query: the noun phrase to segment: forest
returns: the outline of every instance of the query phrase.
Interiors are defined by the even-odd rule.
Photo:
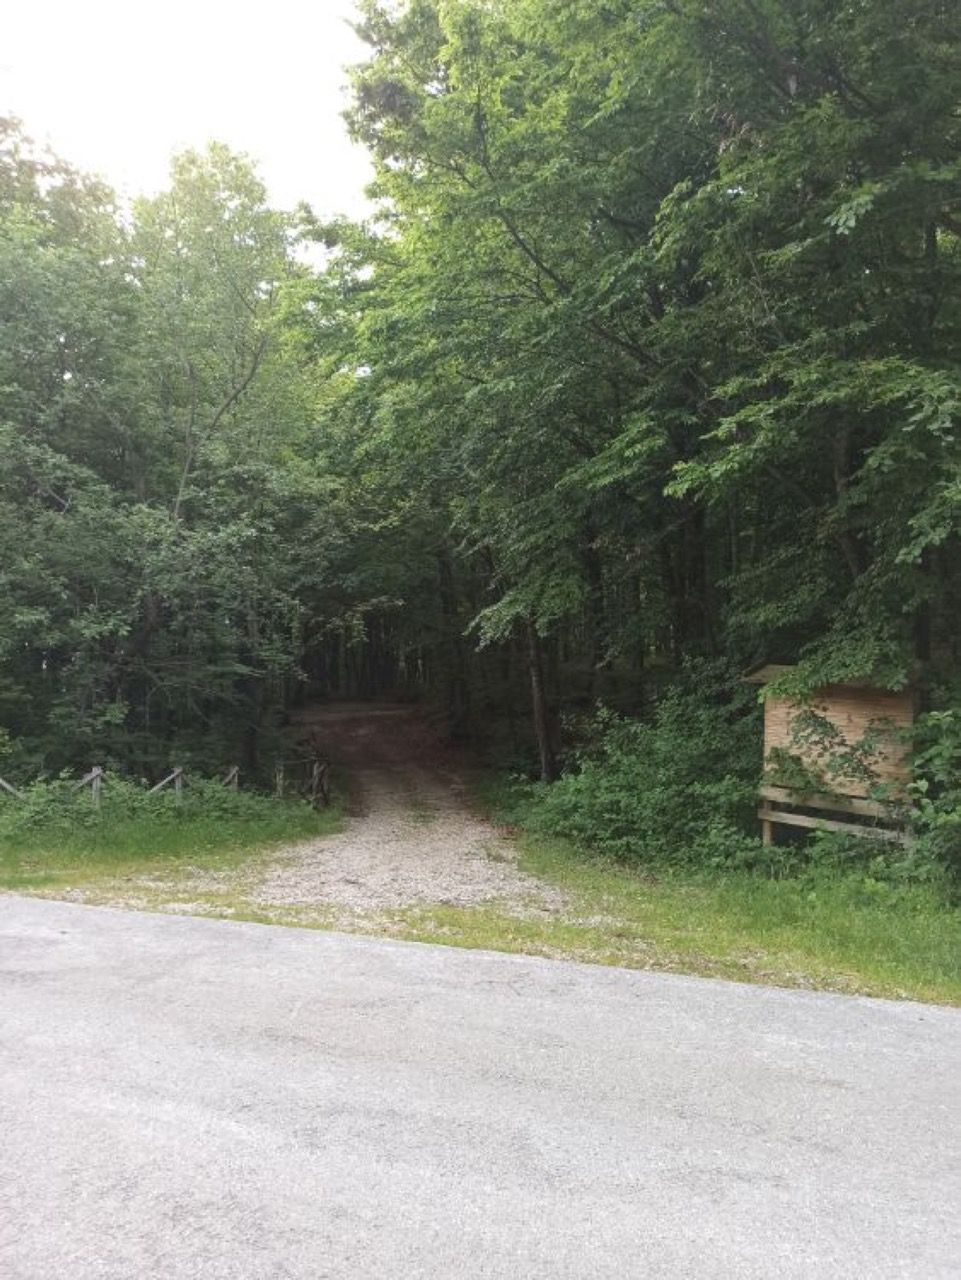
[[[919,865],[961,868],[961,22],[951,0],[364,0],[357,23],[370,55],[353,70],[348,127],[373,158],[372,216],[362,223],[273,208],[253,163],[219,144],[175,156],[167,190],[127,205],[103,183],[30,141],[29,122],[0,121],[0,773],[21,782],[98,762],[131,777],[159,778],[172,761],[212,772],[231,763],[264,777],[288,715],[306,699],[388,696],[421,699],[477,757],[540,786],[539,822],[613,854],[741,866],[760,855],[753,799],[762,770],[758,696],[740,676],[764,661],[791,666],[778,688],[800,699],[824,683],[866,679],[891,690],[917,679],[924,701],[915,736]]]

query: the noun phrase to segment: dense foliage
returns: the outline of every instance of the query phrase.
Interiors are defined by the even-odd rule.
[[[949,7],[938,3],[788,4],[588,3],[418,3],[368,6],[364,29],[375,55],[358,73],[354,128],[373,150],[391,221],[361,325],[359,359],[373,371],[360,395],[391,466],[417,466],[425,506],[444,488],[468,583],[464,588],[481,638],[499,642],[528,623],[600,684],[605,669],[672,663],[691,653],[803,661],[799,680],[869,675],[897,685],[914,659],[950,667],[957,658],[958,391],[961,145],[957,90],[961,37]]]
[[[689,659],[721,660],[735,672],[761,659],[795,664],[794,689],[865,675],[896,688],[919,666],[934,710],[957,672],[961,525],[961,25],[947,0],[571,0],[363,0],[358,23],[371,55],[355,72],[350,127],[374,158],[376,214],[366,227],[274,213],[248,164],[219,147],[175,161],[170,191],[120,217],[107,190],[34,150],[10,124],[0,154],[0,575],[0,718],[22,771],[104,756],[147,771],[175,750],[220,763],[243,750],[250,763],[295,692],[425,691],[446,708],[454,732],[490,737],[500,756],[538,754],[544,779],[558,773],[558,714],[603,703],[647,723],[609,722],[602,749],[550,801],[577,825],[620,769],[653,783],[673,769],[679,827],[652,813],[604,813],[615,844],[634,822],[668,843],[711,811],[718,846],[742,812],[749,779],[738,744],[754,725],[731,714],[730,693],[682,705],[664,690]],[[948,720],[928,721],[929,821],[950,844],[956,782]],[[324,243],[325,269],[311,272],[296,247],[303,236]]]
[[[257,741],[300,657],[304,600],[325,564],[313,556],[331,537],[330,481],[312,463],[313,370],[287,318],[311,284],[293,258],[291,221],[267,209],[262,187],[247,164],[220,147],[176,159],[169,192],[137,204],[128,222],[106,189],[32,147],[13,122],[0,137],[0,497],[0,715],[20,774],[98,759],[154,772],[174,745],[182,757],[257,763]]]
[[[653,864],[693,862],[723,867],[761,861],[761,842],[744,838],[756,808],[757,779],[760,770],[758,718],[741,706],[711,701],[700,687],[671,689],[647,723],[601,712],[588,724],[574,768],[551,787],[536,792],[528,821],[535,829],[567,836],[583,846],[626,861],[642,860]]]

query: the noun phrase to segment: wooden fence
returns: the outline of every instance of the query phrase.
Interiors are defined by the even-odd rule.
[[[288,794],[300,794],[316,808],[328,807],[330,800],[330,770],[328,761],[312,754],[308,757],[278,762],[274,771],[274,793],[281,798]],[[82,778],[73,783],[74,790],[89,788],[94,806],[100,808],[104,784],[109,778],[103,766],[93,766]],[[182,796],[188,775],[184,767],[178,766],[149,789],[147,794],[156,794],[170,787],[178,798]],[[225,786],[235,791],[239,790],[241,771],[238,765],[230,767],[219,781]],[[24,799],[24,791],[0,776],[0,791],[17,800]]]
[[[326,807],[330,800],[330,777],[329,762],[316,756],[310,756],[292,760],[278,762],[275,771],[275,793],[281,798],[291,790],[295,790],[307,797],[315,808]]]

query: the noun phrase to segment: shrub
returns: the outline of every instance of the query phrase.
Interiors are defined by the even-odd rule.
[[[536,787],[529,824],[542,832],[567,836],[601,852],[632,861],[699,863],[705,865],[755,865],[765,857],[756,834],[756,793],[761,764],[761,736],[757,708],[750,693],[729,682],[717,688],[691,676],[664,694],[650,722],[627,719],[601,708],[587,724],[583,743],[574,756],[573,769],[551,787]]]
[[[147,787],[110,773],[105,778],[100,807],[94,805],[88,788],[77,789],[75,781],[67,778],[35,783],[23,790],[21,799],[0,798],[0,855],[38,854],[57,859],[62,857],[118,859],[185,856],[217,852],[313,834],[332,825],[327,815],[317,814],[306,804],[249,791],[234,791],[217,781],[192,778],[178,797],[171,789],[151,794]]]
[[[760,714],[750,695],[731,680],[718,686],[690,675],[666,692],[649,722],[627,719],[600,709],[584,726],[568,773],[551,787],[529,787],[524,823],[540,833],[564,836],[599,852],[628,861],[751,870],[801,877],[812,886],[843,877],[860,893],[896,896],[901,885],[926,884],[952,898],[961,868],[961,711],[950,709],[929,713],[918,720],[912,791],[914,839],[907,846],[838,832],[794,833],[777,846],[764,848],[756,836],[757,787],[762,771]],[[872,736],[852,746],[825,736],[813,718],[803,729],[810,736],[817,735],[823,767],[817,775],[777,777],[784,785],[828,791],[837,776],[874,779]],[[786,754],[772,764],[783,769],[795,761]],[[880,795],[886,789],[875,783],[870,790]]]
[[[956,706],[948,709],[932,711],[918,718],[915,737],[914,779],[910,787],[914,808],[913,823],[918,845],[933,859],[957,876],[961,874],[961,711]]]

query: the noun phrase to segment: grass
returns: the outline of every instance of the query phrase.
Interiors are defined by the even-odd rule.
[[[163,910],[196,910],[210,915],[313,928],[343,928],[413,940],[782,985],[961,1005],[961,908],[948,902],[942,884],[893,884],[822,869],[815,874],[777,880],[746,871],[647,870],[597,858],[561,839],[514,832],[521,870],[561,890],[563,906],[553,909],[522,901],[461,908],[440,903],[354,917],[323,901],[298,908],[266,905],[252,901],[243,865],[262,866],[274,846],[339,831],[342,817],[337,806],[317,814],[301,803],[220,790],[147,806],[141,793],[115,796],[112,809],[108,787],[100,816],[64,793],[32,796],[36,812],[0,809],[0,888],[50,894],[80,889],[85,899]],[[239,875],[207,880],[196,872],[233,870]],[[415,819],[429,821],[429,811],[414,810]]]
[[[213,784],[200,784],[178,802],[174,796],[147,797],[133,785],[116,780],[105,788],[102,809],[93,811],[88,797],[75,795],[56,784],[30,789],[25,802],[7,801],[0,813],[0,889],[30,891],[57,890],[146,875],[168,877],[190,868],[223,869],[244,862],[256,852],[289,842],[339,831],[342,817],[337,805],[318,813],[303,803],[249,793],[233,793]]]
[[[521,869],[564,890],[568,906],[557,916],[534,910],[519,914],[491,906],[465,909],[441,906],[406,911],[396,922],[399,935],[416,940],[573,959],[596,963],[673,971],[747,981],[961,1005],[961,909],[947,905],[936,889],[916,884],[878,895],[852,879],[812,881],[770,879],[746,872],[700,873],[674,871],[652,874],[590,858],[565,841],[521,835]]]

